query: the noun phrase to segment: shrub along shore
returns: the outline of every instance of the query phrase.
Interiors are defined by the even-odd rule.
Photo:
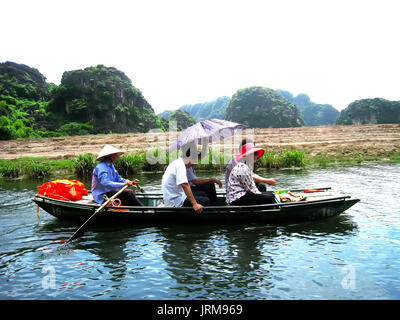
[[[93,154],[84,154],[72,159],[59,160],[49,159],[45,157],[25,158],[14,159],[10,160],[0,159],[0,176],[7,179],[30,178],[30,179],[49,178],[58,179],[68,176],[74,176],[77,178],[87,178],[91,176],[93,169],[97,163]],[[324,168],[342,165],[358,165],[370,161],[400,162],[400,153],[396,152],[389,154],[374,156],[367,156],[359,154],[337,155],[319,155],[309,156],[306,150],[296,149],[290,149],[281,151],[266,151],[264,155],[257,161],[257,168],[273,169],[292,168],[304,168],[309,167]],[[139,151],[133,154],[125,154],[120,157],[115,165],[118,172],[123,176],[140,174],[142,172],[151,172],[164,171],[170,160],[176,159],[179,155],[175,152],[170,155],[157,149],[145,151]],[[196,171],[206,170],[223,172],[230,159],[222,154],[212,150],[196,167]],[[161,154],[167,155],[163,161],[157,161],[148,161],[149,157],[155,159]]]

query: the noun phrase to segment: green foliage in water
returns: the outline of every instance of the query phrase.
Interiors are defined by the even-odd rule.
[[[304,167],[305,163],[305,152],[302,150],[287,150],[281,155],[280,160],[281,158],[282,167]]]
[[[400,163],[400,152],[397,152],[395,153],[390,156],[390,160],[391,162]]]
[[[92,175],[93,170],[96,165],[96,158],[94,155],[90,154],[83,154],[78,156],[74,162],[74,169],[77,176],[81,178],[84,177],[91,177]]]
[[[40,178],[50,178],[59,179],[63,177],[73,175],[79,178],[91,178],[94,167],[97,165],[96,156],[90,154],[83,154],[74,159],[69,159],[52,160],[44,157],[40,158],[23,158],[10,160],[0,159],[0,177],[13,179],[21,177]],[[305,150],[290,149],[276,152],[271,150],[266,150],[265,154],[256,162],[256,168],[274,169],[289,168],[304,168],[310,166],[323,168],[347,165],[354,166],[370,161],[380,161],[384,160],[397,163],[400,162],[400,153],[396,151],[390,154],[386,154],[381,156],[371,156],[358,154],[348,155],[328,155],[320,154],[312,156],[308,156]],[[146,151],[139,151],[134,154],[125,154],[118,158],[115,167],[121,176],[128,179],[133,179],[135,175],[139,174],[144,171],[149,172],[164,171],[169,163],[179,157],[181,153],[177,151],[170,153],[166,150],[158,149],[151,149]],[[196,170],[201,171],[214,171],[223,172],[232,157],[211,149],[207,154],[196,166]]]
[[[6,178],[17,178],[20,176],[21,172],[21,168],[19,164],[13,161],[4,160],[0,161],[0,175]]]
[[[20,158],[22,159],[10,160],[6,160],[2,159],[0,162],[0,173],[2,177],[7,178],[18,178],[24,176],[30,178],[45,178],[50,176],[52,170],[52,166],[41,158],[37,159],[29,158]]]
[[[114,165],[119,174],[124,177],[127,177],[131,175],[136,174],[141,171],[146,162],[145,161],[145,153],[143,152],[138,152],[134,154],[125,154],[119,157],[115,164]]]
[[[41,163],[36,163],[32,161],[33,162],[28,163],[24,168],[24,173],[30,178],[45,178],[50,176],[50,174],[51,170],[49,165]]]
[[[261,158],[257,160],[256,166],[266,168],[275,168],[275,169],[291,167],[304,167],[306,164],[306,155],[305,151],[301,150],[287,150],[283,152],[279,153],[273,151],[267,150]]]

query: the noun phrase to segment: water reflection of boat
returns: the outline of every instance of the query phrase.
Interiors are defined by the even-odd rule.
[[[303,238],[309,246],[309,250],[317,250],[319,243],[347,241],[346,236],[350,235],[357,231],[357,226],[344,215],[332,219],[328,219],[316,222],[308,222],[272,225],[249,224],[243,225],[227,225],[223,227],[215,225],[186,225],[181,228],[174,225],[159,228],[158,233],[163,236],[163,251],[162,258],[168,264],[165,268],[171,278],[175,280],[172,287],[174,296],[181,298],[208,299],[212,298],[245,299],[249,297],[262,299],[266,297],[275,298],[282,298],[273,296],[271,292],[285,275],[285,269],[290,267],[289,259],[285,268],[286,259],[279,258],[288,247],[292,247],[295,253],[297,243],[296,239]],[[303,246],[305,242],[299,241]]]
[[[162,194],[152,193],[146,193],[138,194],[138,198],[144,203],[144,207],[125,206],[115,207],[109,207],[99,215],[98,219],[112,221],[130,221],[136,223],[155,223],[170,222],[195,223],[241,223],[245,222],[270,223],[277,223],[291,221],[303,221],[323,219],[341,214],[360,200],[347,195],[333,192],[328,189],[323,192],[314,194],[306,194],[307,200],[303,201],[282,203],[277,198],[277,203],[261,205],[241,206],[226,206],[225,201],[225,195],[219,193],[216,206],[206,207],[201,214],[196,214],[192,208],[163,207]],[[60,219],[79,220],[87,220],[100,205],[89,200],[73,201],[65,201],[36,195],[33,200],[38,206],[50,214]],[[297,190],[297,194],[301,195],[303,190]]]

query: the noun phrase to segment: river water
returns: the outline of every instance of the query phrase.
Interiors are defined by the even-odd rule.
[[[171,225],[126,227],[122,225],[100,225],[91,227],[82,238],[65,246],[59,245],[72,234],[80,224],[60,221],[41,210],[38,219],[35,205],[31,200],[42,181],[0,181],[0,299],[264,299],[400,299],[400,164],[370,164],[361,166],[324,169],[285,170],[259,173],[265,176],[275,176],[279,189],[295,187],[332,187],[362,200],[340,216],[319,221],[291,224],[269,225],[246,224],[231,226]],[[140,178],[145,191],[160,190],[161,174],[143,174]]]

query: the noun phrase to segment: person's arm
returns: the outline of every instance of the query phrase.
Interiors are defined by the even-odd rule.
[[[112,165],[113,170],[115,170],[114,176],[115,180],[114,182],[124,183],[122,184],[132,186],[137,185],[141,182],[137,179],[135,179],[132,181],[128,179],[126,179],[120,176],[118,172],[116,171],[114,166]]]
[[[262,183],[267,183],[269,185],[276,185],[276,180],[273,178],[268,179],[257,175],[258,174],[253,173],[253,178],[255,182]]]
[[[112,190],[118,190],[122,188],[126,182],[126,180],[117,182],[111,180],[110,177],[109,172],[105,170],[103,170],[98,173],[98,179],[101,184],[102,185],[111,189]]]
[[[221,189],[222,185],[222,182],[218,179],[214,178],[210,178],[200,179],[196,178],[198,179],[194,179],[190,181],[196,185],[199,185],[211,182],[218,184],[218,185]]]
[[[196,213],[200,213],[203,211],[203,207],[201,204],[197,203],[196,199],[194,197],[189,184],[187,183],[186,183],[181,184],[181,185],[187,197],[191,203],[193,208],[194,209]]]

